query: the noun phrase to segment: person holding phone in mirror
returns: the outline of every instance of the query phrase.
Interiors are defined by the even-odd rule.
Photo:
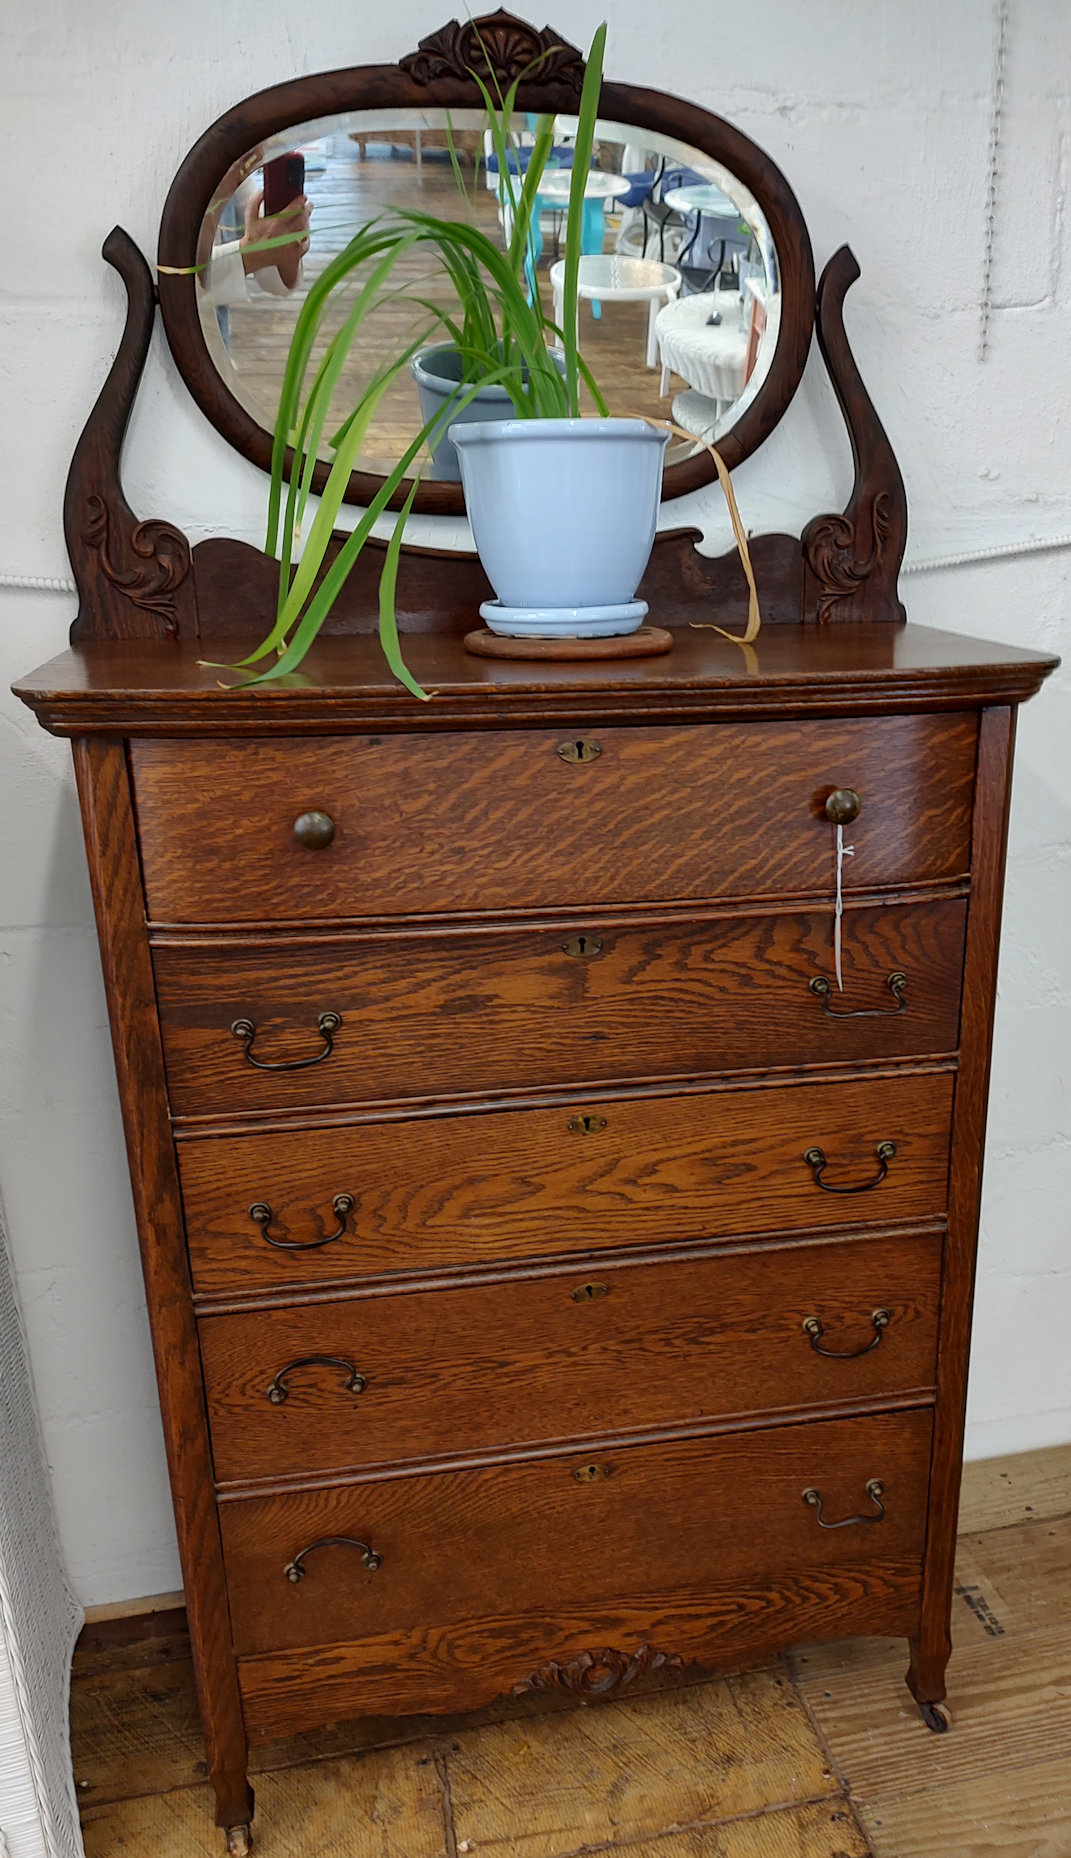
[[[309,248],[310,216],[313,204],[304,193],[304,158],[294,151],[263,164],[262,187],[254,188],[252,177],[263,156],[258,149],[233,166],[222,183],[202,225],[199,281],[210,302],[220,308],[247,301],[249,280],[270,295],[287,296],[302,282],[302,261]],[[241,226],[240,236],[214,241],[229,219],[232,232]],[[286,246],[266,243],[284,237]]]

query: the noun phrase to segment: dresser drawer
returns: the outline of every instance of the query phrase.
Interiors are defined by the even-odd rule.
[[[594,906],[623,901],[759,897],[828,892],[833,874],[832,831],[822,809],[833,788],[853,787],[863,798],[846,882],[855,889],[958,876],[967,872],[977,729],[973,713],[838,720],[600,729],[580,738],[542,730],[229,742],[134,740],[131,753],[149,917],[159,922],[288,922],[398,914]],[[335,828],[330,844],[309,850],[295,838],[295,819],[312,810],[328,814]],[[565,761],[577,741],[599,745],[592,760]]]
[[[432,1659],[446,1681],[476,1661],[481,1638],[496,1658],[506,1691],[571,1644],[633,1650],[641,1636],[663,1652],[696,1656],[749,1619],[752,1644],[762,1640],[763,1615],[783,1636],[786,1610],[803,1639],[820,1616],[823,1631],[838,1632],[846,1614],[878,1633],[891,1596],[902,1621],[917,1590],[926,1523],[931,1416],[921,1410],[624,1446],[611,1443],[508,1463],[412,1474],[220,1504],[220,1518],[236,1650],[243,1656],[330,1645],[341,1660],[347,1641],[361,1641],[370,1694],[353,1693],[356,1709],[438,1707],[448,1698],[426,1680]],[[389,1700],[374,1682],[389,1661],[397,1687]],[[866,1489],[880,1481],[884,1520]],[[382,1559],[373,1572],[354,1542]],[[868,1519],[838,1529],[821,1526],[855,1516]],[[818,1492],[822,1510],[804,1500],[805,1489]],[[341,1536],[343,1544],[311,1546]]]
[[[537,1257],[732,1236],[934,1219],[945,1212],[953,1077],[943,1072],[862,1077],[851,1081],[594,1100],[551,1108],[360,1123],[348,1126],[179,1142],[178,1153],[195,1292],[206,1298]],[[830,1158],[823,1181],[858,1192],[827,1192],[803,1157],[816,1146]],[[897,1147],[883,1180],[867,1187],[879,1170],[876,1148],[888,1140]],[[353,1205],[336,1212],[340,1195]]]
[[[594,1273],[571,1266],[517,1278],[207,1317],[199,1325],[216,1475],[221,1482],[323,1472],[599,1433],[610,1418],[616,1430],[716,1419],[934,1390],[942,1246],[938,1234],[912,1234],[673,1257],[657,1264],[601,1259]]]
[[[154,961],[172,1113],[186,1116],[423,1099],[643,1079],[719,1075],[727,1072],[952,1052],[957,1048],[965,902],[955,899],[845,911],[844,994],[833,987],[831,910],[660,920],[626,927],[594,918],[575,928],[370,935],[237,945],[158,942]],[[889,984],[897,972],[907,977],[902,997]],[[820,976],[832,990],[823,997],[809,987]]]

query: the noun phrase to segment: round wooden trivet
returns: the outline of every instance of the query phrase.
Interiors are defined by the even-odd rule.
[[[475,655],[512,660],[569,661],[632,658],[662,654],[673,648],[673,634],[664,628],[644,626],[630,634],[598,638],[524,638],[499,635],[486,628],[480,628],[465,634],[464,649]]]

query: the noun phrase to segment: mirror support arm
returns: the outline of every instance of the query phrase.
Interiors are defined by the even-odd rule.
[[[831,256],[822,274],[817,291],[817,328],[819,345],[847,427],[855,469],[853,491],[844,513],[815,516],[805,528],[802,539],[805,565],[803,618],[823,623],[836,620],[905,622],[906,614],[896,588],[907,539],[907,505],[904,484],[893,449],[862,380],[844,327],[843,306],[847,291],[860,275],[859,265],[847,244]]]
[[[123,228],[115,227],[106,238],[101,254],[123,280],[127,296],[126,320],[118,352],[74,451],[67,479],[64,503],[64,532],[79,596],[79,611],[70,631],[71,643],[92,638],[116,640],[197,636],[196,608],[189,543],[180,530],[163,520],[139,521],[124,496],[121,479],[121,449],[148,353],[157,299],[152,274],[143,254]]]

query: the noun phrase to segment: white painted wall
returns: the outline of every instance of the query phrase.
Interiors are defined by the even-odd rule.
[[[848,309],[854,348],[897,448],[910,491],[913,558],[1071,534],[1071,270],[1066,209],[1071,11],[1061,0],[1012,0],[990,358],[976,361],[994,25],[988,0],[902,0],[893,8],[842,0],[753,0],[711,8],[693,0],[553,0],[553,23],[581,45],[608,11],[613,76],[675,90],[737,121],[787,172],[808,218],[819,264],[847,239],[863,267]],[[167,1590],[179,1581],[101,982],[66,746],[47,737],[14,699],[0,695],[0,928],[0,1168],[68,1558],[82,1600],[96,1603]],[[0,575],[64,576],[60,505],[67,460],[119,338],[122,288],[97,257],[104,234],[119,221],[150,255],[169,177],[204,125],[246,93],[308,70],[397,57],[442,22],[450,0],[405,0],[387,9],[329,0],[302,8],[265,0],[38,0],[7,11],[0,71],[0,144],[10,227],[0,277],[0,375],[3,385]],[[1066,926],[1071,918],[1071,672],[1061,673],[1022,715],[992,1105],[969,1446],[973,1456],[1071,1439],[1071,1246],[1071,987]],[[193,537],[227,531],[259,540],[264,480],[230,453],[192,407],[157,337],[127,447],[126,484],[136,509],[180,522]],[[1071,652],[1070,553],[1054,552],[908,578],[905,592],[913,620]],[[812,364],[801,397],[763,453],[736,474],[745,522],[758,529],[797,524],[845,494],[851,467],[821,366]],[[62,647],[74,602],[62,594],[0,591],[0,687]],[[718,548],[727,544],[721,511],[703,494]]]

